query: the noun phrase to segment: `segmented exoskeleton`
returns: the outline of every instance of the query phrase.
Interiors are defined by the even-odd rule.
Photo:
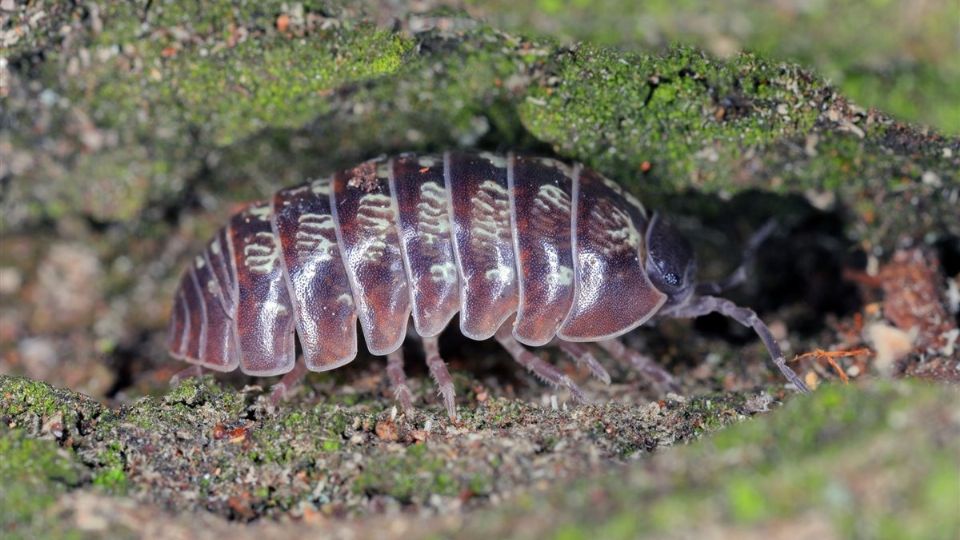
[[[662,386],[672,385],[671,375],[644,356],[623,346],[616,338],[655,316],[694,317],[715,311],[756,330],[780,370],[797,389],[806,390],[802,381],[785,365],[783,355],[765,324],[750,310],[713,295],[721,286],[695,283],[696,261],[690,245],[662,217],[649,216],[638,200],[611,181],[581,165],[569,166],[554,159],[453,151],[438,155],[404,154],[391,159],[378,158],[318,180],[276,192],[271,201],[253,203],[230,219],[183,275],[172,312],[168,344],[172,355],[205,368],[267,376],[289,373],[282,386],[306,371],[326,371],[350,362],[357,355],[357,320],[371,354],[388,356],[388,373],[405,408],[411,405],[399,351],[412,315],[415,330],[424,340],[428,366],[437,381],[451,417],[455,416],[452,381],[437,348],[436,337],[458,312],[462,334],[476,341],[496,337],[517,361],[551,384],[564,386],[582,400],[580,389],[567,377],[523,347],[556,343],[609,383],[609,376],[581,342],[595,342],[613,356],[626,360]],[[296,363],[295,332],[302,345],[303,363]]]

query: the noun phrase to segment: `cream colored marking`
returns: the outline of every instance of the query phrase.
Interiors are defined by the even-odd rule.
[[[205,262],[202,256],[196,256],[195,259],[195,265],[197,269],[201,269],[205,267]]]
[[[314,181],[311,185],[311,189],[314,194],[325,197],[330,195],[331,183],[329,179],[322,179]]]
[[[482,158],[487,159],[490,163],[499,168],[506,168],[506,160],[504,156],[499,155],[488,152],[481,152],[477,155]]]
[[[510,283],[513,279],[514,274],[513,269],[505,265],[498,265],[494,268],[486,271],[484,275],[487,280],[502,283]]]
[[[278,316],[285,316],[288,312],[287,308],[282,304],[273,300],[264,300],[260,305],[262,310],[268,313],[272,313]]]
[[[429,202],[431,207],[436,208],[438,213],[445,213],[447,198],[446,190],[436,182],[425,182],[420,186],[421,196],[421,200]]]
[[[449,233],[449,220],[446,214],[446,190],[434,182],[426,182],[420,186],[420,201],[417,205],[417,228],[423,243],[428,246],[434,246],[445,241]]]
[[[417,162],[421,167],[432,167],[436,165],[438,161],[434,158],[429,156],[419,156]]]
[[[383,208],[389,210],[391,201],[387,195],[376,193],[371,193],[363,196],[360,201],[359,206],[361,209],[365,207],[370,207],[379,209]]]
[[[572,284],[573,280],[573,272],[572,268],[561,265],[557,269],[557,271],[550,274],[548,278],[555,286],[566,287]]]
[[[431,277],[431,281],[438,283],[447,283],[452,284],[457,282],[457,273],[455,264],[451,262],[446,262],[444,263],[432,265],[430,269]]]
[[[632,205],[638,209],[645,218],[647,214],[645,209],[639,200],[630,193],[625,190],[624,189],[623,194],[624,198]]]
[[[341,304],[349,306],[353,306],[354,302],[352,295],[347,293],[343,293],[337,297],[336,301]]]
[[[499,242],[509,240],[510,236],[509,225],[509,199],[506,189],[495,181],[488,180],[481,183],[477,195],[472,201],[471,220],[471,242],[473,248],[480,251],[497,253]]]
[[[387,244],[381,240],[377,239],[374,239],[367,242],[363,250],[363,258],[368,261],[372,262],[376,262],[380,260],[386,250]]]
[[[560,263],[560,256],[554,246],[547,246],[545,250],[545,254],[548,260],[548,267],[556,270],[547,275],[545,279],[555,288],[566,287],[572,284],[573,280],[573,269]]]
[[[589,226],[593,237],[598,249],[608,256],[627,250],[636,251],[641,244],[641,238],[630,217],[621,208],[611,205],[600,205],[592,209],[590,214],[591,218]]]
[[[565,212],[569,215],[571,207],[571,201],[569,196],[564,190],[554,185],[546,184],[541,186],[535,200],[535,204],[545,210],[560,210]]]
[[[308,183],[307,185],[301,185],[296,187],[290,188],[286,190],[290,195],[299,194],[312,189],[312,184]],[[290,204],[290,200],[286,198],[283,202],[286,204]],[[311,182],[308,178],[307,182]]]
[[[269,205],[264,205],[262,206],[255,206],[249,209],[249,213],[261,221],[269,221],[272,213],[272,207]]]
[[[625,244],[630,247],[635,249],[639,247],[641,243],[641,238],[631,219],[626,213],[619,209],[615,210],[619,215],[621,219],[625,222],[625,226],[618,230],[613,232],[613,238],[622,239]]]
[[[622,193],[622,189],[620,185],[605,177],[601,176],[603,183],[609,188],[618,194]]]
[[[257,232],[252,241],[244,246],[244,263],[251,272],[263,274],[267,274],[271,272],[280,254],[280,250],[275,237],[271,232]]]
[[[545,166],[559,170],[564,173],[565,176],[570,176],[570,168],[564,163],[558,160],[551,158],[536,158],[536,162]]]
[[[382,258],[387,248],[386,239],[394,218],[390,197],[382,194],[367,194],[362,197],[359,203],[356,218],[356,222],[365,229],[366,244],[362,250],[362,256],[366,261],[375,262]]]
[[[306,213],[299,216],[296,237],[296,245],[298,252],[303,258],[316,257],[316,262],[327,262],[332,260],[337,246],[335,239],[334,225],[332,216],[325,214]]]
[[[210,246],[211,252],[216,255],[220,255],[221,253],[221,249],[219,241],[219,237],[216,237],[211,241]]]

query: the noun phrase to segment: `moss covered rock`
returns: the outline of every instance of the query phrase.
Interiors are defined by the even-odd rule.
[[[287,533],[367,534],[385,527],[423,535],[455,533],[459,536],[588,537],[632,538],[668,534],[727,534],[776,530],[831,535],[865,534],[876,537],[948,538],[957,527],[959,418],[956,393],[946,388],[906,382],[823,387],[811,396],[798,397],[758,419],[746,419],[773,406],[768,397],[717,396],[632,406],[610,405],[557,410],[524,402],[494,400],[481,405],[456,426],[446,424],[440,406],[409,416],[361,406],[315,406],[302,397],[275,416],[266,414],[252,397],[202,381],[189,381],[158,399],[144,399],[118,410],[91,406],[84,397],[20,379],[0,377],[0,419],[9,429],[0,434],[0,476],[6,483],[0,525],[11,534],[87,532],[94,511],[99,532],[124,532],[133,514],[144,520],[143,527],[181,527],[198,518],[208,523],[211,532],[233,530],[244,537],[275,529],[269,522],[236,531],[223,520],[190,516],[190,512],[209,512],[231,520],[249,521],[261,517],[294,517],[301,524],[288,526]],[[454,526],[443,519],[425,521],[407,514],[384,517],[379,514],[397,507],[450,517],[464,512],[465,520]],[[136,514],[127,496],[145,507],[176,508],[181,517]],[[650,449],[691,440],[691,436],[702,440],[648,457]],[[327,518],[347,514],[367,516],[365,521],[328,522]],[[64,516],[55,530],[46,518],[54,511]],[[510,504],[469,512],[508,497]],[[88,418],[79,424],[57,423],[59,418]],[[624,454],[620,445],[628,440],[633,448]],[[116,508],[106,517],[96,508]]]
[[[814,68],[860,105],[884,110],[906,121],[931,125],[954,135],[960,134],[960,60],[955,53],[955,34],[960,8],[955,2],[939,1],[919,3],[903,0],[876,2],[781,2],[773,4],[754,0],[738,0],[719,3],[697,0],[676,1],[656,0],[639,3],[622,0],[542,0],[520,4],[496,0],[470,3],[469,10],[505,28],[542,33],[606,45],[656,50],[676,41],[693,43],[725,58],[744,48],[767,56],[793,60]]]

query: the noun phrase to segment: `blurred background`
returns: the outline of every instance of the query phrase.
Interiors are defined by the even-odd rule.
[[[483,1],[465,3],[470,12],[495,22],[498,27],[553,36],[563,40],[580,40],[629,49],[657,50],[675,42],[696,44],[720,58],[727,58],[745,49],[770,57],[797,62],[813,70],[862,107],[875,107],[904,120],[924,124],[955,135],[960,133],[960,4],[951,0],[776,0],[772,1],[734,0],[722,2],[697,1],[540,0],[531,2]]]

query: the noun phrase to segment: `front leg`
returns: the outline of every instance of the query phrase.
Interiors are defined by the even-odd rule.
[[[712,296],[699,296],[691,299],[687,304],[670,309],[663,315],[680,318],[696,318],[713,312],[717,312],[731,318],[743,326],[753,329],[766,347],[774,363],[785,377],[801,392],[809,392],[807,386],[795,372],[787,366],[783,353],[768,327],[757,315],[752,309],[738,306],[731,301],[726,299]]]
[[[598,341],[595,343],[614,358],[634,368],[660,391],[680,393],[682,389],[670,373],[664,368],[658,364],[649,356],[641,353],[627,346],[619,338]]]

